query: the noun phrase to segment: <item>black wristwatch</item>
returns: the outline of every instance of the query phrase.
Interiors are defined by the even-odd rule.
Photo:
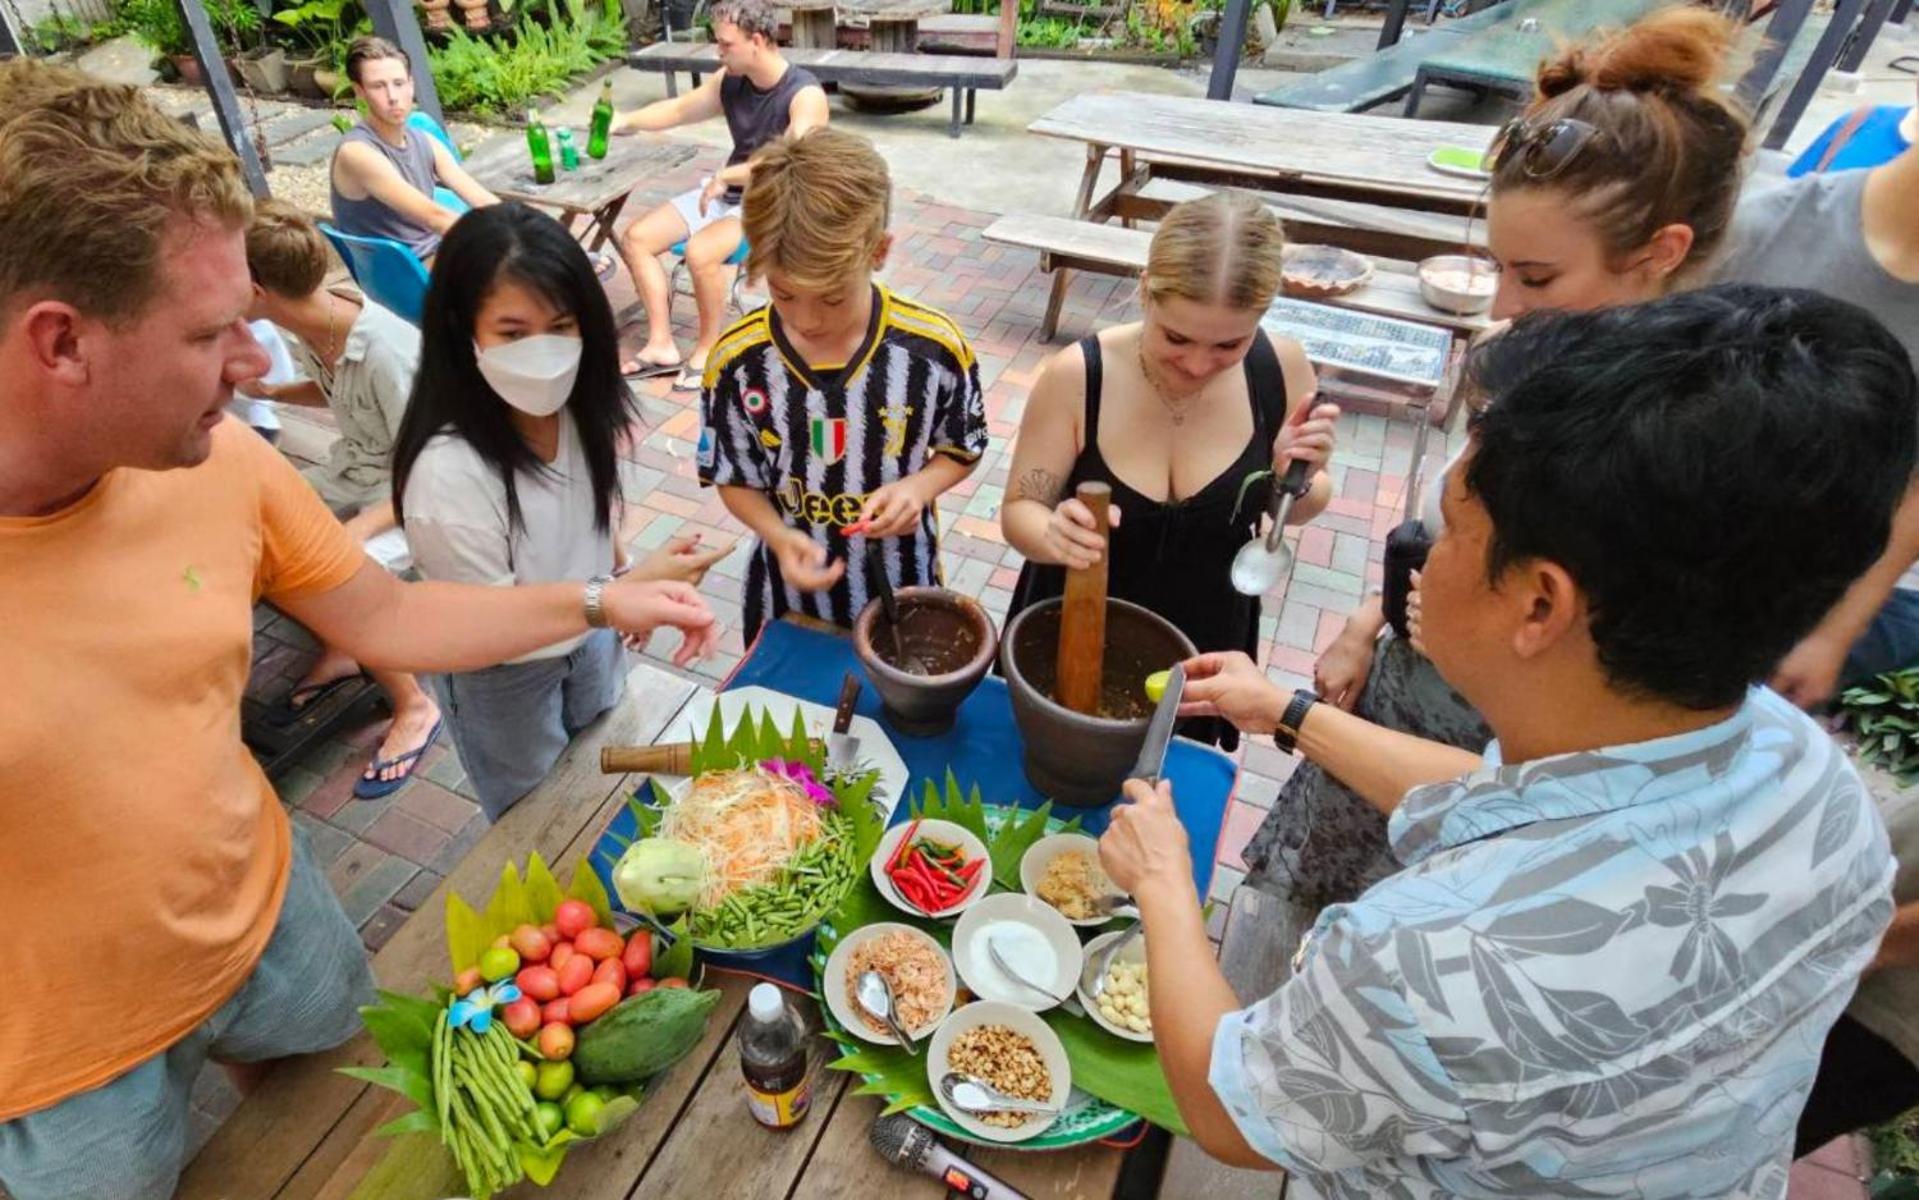
[[[1279,749],[1289,754],[1295,752],[1300,726],[1311,707],[1319,701],[1317,694],[1307,689],[1297,689],[1279,720],[1273,735],[1274,740]]]

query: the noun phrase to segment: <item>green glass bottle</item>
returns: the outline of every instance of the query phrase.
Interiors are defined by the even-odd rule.
[[[608,141],[615,112],[612,96],[612,85],[610,79],[604,81],[599,98],[592,112],[587,152],[590,157],[596,160],[604,159],[608,151]]]
[[[552,184],[556,178],[549,136],[537,110],[529,110],[527,125],[527,139],[536,181],[541,184]]]

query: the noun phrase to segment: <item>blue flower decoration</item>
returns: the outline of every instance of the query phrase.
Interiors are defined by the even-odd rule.
[[[448,1023],[452,1028],[469,1027],[473,1033],[483,1035],[491,1027],[493,1008],[515,1002],[522,997],[521,990],[511,981],[503,981],[490,987],[483,986],[474,990],[451,1006]]]

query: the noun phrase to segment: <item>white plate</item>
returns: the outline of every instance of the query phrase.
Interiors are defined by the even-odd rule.
[[[1152,1032],[1138,1033],[1110,1022],[1099,1010],[1089,991],[1083,984],[1076,987],[1076,998],[1088,1016],[1108,1032],[1127,1040],[1149,1044],[1153,1042]],[[1128,930],[1118,930],[1102,934],[1087,943],[1084,950],[1084,962],[1089,965],[1096,963],[1113,940],[1125,935]],[[1115,958],[1114,963],[1142,963],[1147,959],[1144,937],[1137,939]]]
[[[853,952],[862,944],[889,933],[906,932],[932,949],[945,968],[947,981],[944,1000],[936,1014],[921,1026],[908,1028],[908,1033],[916,1039],[922,1039],[950,1014],[956,999],[957,979],[950,957],[937,941],[920,929],[900,923],[880,922],[860,928],[842,938],[828,958],[821,976],[820,985],[828,1007],[841,1028],[864,1041],[881,1045],[896,1045],[897,1039],[889,1032],[874,1031],[855,1009],[848,994],[847,965]]]
[[[1090,854],[1096,871],[1103,878],[1098,866],[1097,839],[1082,833],[1062,833],[1045,836],[1032,844],[1022,857],[1019,867],[1022,890],[1038,899],[1037,888],[1051,862],[1062,854],[1077,851]],[[1102,926],[1112,918],[1103,916],[1075,919],[1062,915],[1073,926],[1088,928]]]
[[[961,1033],[980,1026],[1002,1025],[1032,1040],[1047,1068],[1051,1090],[1047,1103],[1064,1110],[1071,1090],[1070,1066],[1060,1039],[1041,1018],[1023,1009],[981,1000],[961,1008],[945,1019],[927,1047],[927,1066],[929,1078],[937,1104],[948,1117],[968,1133],[985,1141],[1015,1143],[1043,1134],[1055,1119],[1040,1115],[1029,1116],[1023,1125],[1007,1128],[984,1123],[976,1117],[950,1105],[939,1092],[939,1079],[950,1070],[948,1057],[953,1040]]]
[[[715,702],[719,703],[726,729],[731,733],[747,708],[770,713],[781,732],[790,731],[795,710],[802,714],[809,735],[824,740],[833,725],[834,708],[802,700],[761,686],[749,686],[716,694],[705,692],[697,693],[658,737],[655,744],[700,740],[705,737]],[[879,771],[879,782],[875,794],[889,817],[904,795],[909,781],[909,771],[881,724],[870,718],[855,715],[848,732],[859,739],[858,760]]]
[[[962,914],[953,931],[952,956],[962,981],[981,1000],[995,1001],[1033,1012],[1048,1010],[1072,995],[1084,959],[1075,929],[1050,905],[1024,893],[1000,893],[984,897]],[[1023,925],[1036,932],[1054,953],[1055,969],[1051,979],[1033,978],[1033,982],[1044,985],[1056,999],[1049,1003],[1038,992],[1007,979],[991,960],[982,936],[985,929],[1001,920]]]
[[[883,835],[868,865],[869,874],[876,888],[887,902],[911,916],[941,919],[957,916],[985,898],[991,886],[993,869],[986,845],[968,829],[955,823],[937,819],[924,819],[918,823],[915,838],[926,837],[942,844],[958,844],[969,863],[976,859],[985,861],[971,889],[959,902],[928,914],[905,898],[894,885],[884,868],[898,852],[908,830],[915,829],[911,820],[889,828]]]

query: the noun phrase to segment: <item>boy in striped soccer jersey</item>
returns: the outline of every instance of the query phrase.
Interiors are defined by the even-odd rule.
[[[872,273],[886,260],[890,181],[885,163],[866,139],[828,127],[768,145],[757,156],[741,214],[749,247],[748,274],[767,281],[772,304],[745,317],[722,334],[707,363],[698,456],[701,482],[720,487],[724,505],[758,536],[744,595],[744,636],[750,645],[764,622],[794,610],[843,626],[849,626],[875,591],[865,552],[866,539],[878,539],[888,579],[895,588],[939,582],[935,499],[971,473],[988,439],[975,353],[950,318],[875,284]]]

